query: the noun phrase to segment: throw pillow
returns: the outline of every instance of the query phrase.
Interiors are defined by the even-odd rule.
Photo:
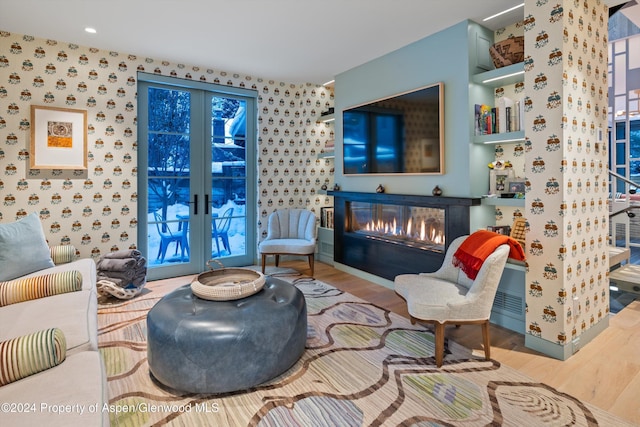
[[[70,245],[59,245],[55,246],[50,246],[50,252],[51,258],[55,265],[65,264],[71,262],[75,259],[76,255],[76,250],[74,246]]]
[[[0,282],[0,307],[8,305],[45,297],[68,292],[79,291],[82,289],[82,276],[80,272],[76,270],[67,271],[26,278],[18,279],[12,281]]]
[[[0,387],[58,365],[66,359],[66,340],[62,331],[57,328],[52,328],[0,342],[0,378]]]
[[[39,218],[35,212],[18,221],[7,224],[0,224],[0,281],[7,281],[40,270],[54,266]]]

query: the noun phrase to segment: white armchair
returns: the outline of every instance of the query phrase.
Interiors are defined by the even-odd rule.
[[[486,258],[475,279],[469,279],[462,269],[454,265],[453,260],[454,253],[468,236],[461,236],[450,244],[441,268],[433,273],[405,274],[396,276],[394,281],[395,291],[406,300],[412,324],[417,320],[435,324],[435,357],[438,368],[442,365],[444,349],[444,329],[446,324],[480,324],[482,328],[485,359],[490,360],[489,318],[495,296],[511,247],[507,244],[500,245]]]
[[[316,246],[316,217],[313,212],[305,209],[284,209],[275,211],[269,216],[268,223],[268,231],[267,236],[264,241],[260,243],[259,250],[262,260],[262,273],[265,273],[266,259],[267,255],[275,255],[275,265],[279,266],[279,259],[280,255],[307,255],[312,277],[314,273],[314,257]]]

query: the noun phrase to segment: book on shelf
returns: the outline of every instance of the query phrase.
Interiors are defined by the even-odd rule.
[[[524,130],[523,124],[524,122],[524,100],[519,100],[515,102],[516,118],[516,130],[520,131]]]
[[[482,104],[475,104],[475,131],[476,135],[485,135],[493,133],[495,118],[495,112],[496,111],[492,112],[492,107],[488,105]]]
[[[522,130],[522,120],[524,116],[524,103],[520,100],[514,100],[506,97],[502,97],[497,100],[496,108],[483,104],[476,104],[474,117],[475,123],[475,135],[486,135],[490,134],[514,132]]]
[[[509,98],[504,96],[499,98],[497,102],[497,107],[500,112],[499,126],[498,133],[510,132],[512,122],[511,119],[511,115],[513,108],[514,102]]]
[[[334,227],[334,208],[330,206],[329,207],[325,207],[321,208],[321,227],[329,228],[333,229]]]

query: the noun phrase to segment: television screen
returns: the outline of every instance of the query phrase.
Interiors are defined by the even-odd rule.
[[[343,110],[343,150],[344,174],[375,174],[420,173],[443,174],[443,132],[442,117],[443,83],[433,85]]]

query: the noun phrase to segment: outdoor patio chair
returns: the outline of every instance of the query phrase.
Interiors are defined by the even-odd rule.
[[[221,240],[224,248],[231,255],[228,233],[230,226],[233,212],[234,208],[229,208],[224,212],[223,216],[218,218],[214,218],[212,222],[212,236],[215,241],[216,246],[218,255],[219,257],[221,255],[220,250],[219,239]]]
[[[184,221],[182,227],[177,231],[171,231],[170,224],[166,224],[166,231],[162,230],[162,225],[164,222],[161,215],[157,212],[154,212],[154,216],[158,233],[160,237],[160,244],[156,260],[159,259],[162,264],[165,258],[168,247],[170,243],[175,242],[176,244],[176,249],[175,254],[177,254],[179,248],[181,251],[181,259],[184,259],[185,253],[189,254],[188,237],[188,221]]]

